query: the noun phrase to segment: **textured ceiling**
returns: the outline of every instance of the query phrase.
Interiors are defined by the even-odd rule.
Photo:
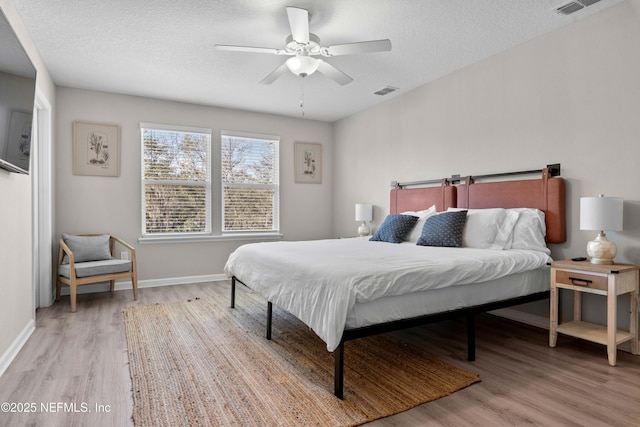
[[[13,0],[57,85],[284,115],[302,117],[300,101],[304,91],[304,118],[333,121],[343,118],[514,46],[593,14],[623,0],[603,0],[569,16],[555,14],[555,8],[567,1],[558,0],[226,0]],[[323,45],[329,45],[389,38],[393,51],[328,58],[329,62],[352,77],[354,82],[341,87],[318,72],[304,79],[288,73],[269,86],[257,83],[288,58],[269,54],[216,51],[213,44],[224,44],[282,48],[290,32],[285,6],[307,8],[311,14],[310,31],[318,35]],[[386,86],[399,87],[398,91],[382,97],[372,93]]]

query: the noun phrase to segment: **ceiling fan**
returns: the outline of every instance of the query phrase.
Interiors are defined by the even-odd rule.
[[[222,50],[261,53],[292,56],[287,61],[264,78],[260,84],[271,84],[288,70],[297,75],[303,77],[310,75],[317,71],[330,78],[341,85],[345,85],[354,80],[336,67],[315,56],[331,57],[341,55],[387,51],[391,51],[391,43],[388,39],[341,44],[327,47],[321,45],[319,37],[309,31],[309,14],[307,10],[295,7],[286,7],[291,33],[286,39],[284,49],[215,44],[215,49]]]

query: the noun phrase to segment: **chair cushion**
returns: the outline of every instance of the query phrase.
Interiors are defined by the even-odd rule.
[[[76,273],[77,278],[119,273],[131,271],[132,261],[128,260],[114,259],[109,259],[111,260],[82,262],[80,263],[75,263]],[[70,264],[63,264],[59,266],[58,274],[66,278],[70,278]]]
[[[62,236],[65,243],[74,255],[74,262],[98,261],[111,259],[112,257],[109,246],[110,236],[109,234],[105,234],[96,236],[84,236],[63,234]],[[63,265],[69,262],[66,254],[63,261]]]

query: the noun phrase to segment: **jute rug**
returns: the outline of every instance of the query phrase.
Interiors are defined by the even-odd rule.
[[[206,298],[174,303],[130,307],[124,312],[134,404],[133,419],[135,426],[343,426],[356,425],[401,412],[426,402],[445,396],[479,381],[478,376],[445,363],[416,348],[384,335],[350,341],[345,344],[345,386],[344,401],[333,396],[333,355],[327,351],[325,343],[296,318],[274,306],[272,341],[265,339],[266,303],[260,296],[247,292],[238,292],[235,310],[230,308],[228,299]]]

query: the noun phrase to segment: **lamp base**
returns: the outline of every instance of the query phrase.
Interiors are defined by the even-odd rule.
[[[613,260],[617,253],[617,248],[615,243],[608,240],[604,231],[600,231],[596,239],[588,242],[587,247],[587,253],[590,258],[590,263],[594,264],[607,265],[615,264]]]
[[[359,226],[358,231],[359,236],[368,236],[370,233],[370,229],[364,220],[362,224],[362,225]]]

